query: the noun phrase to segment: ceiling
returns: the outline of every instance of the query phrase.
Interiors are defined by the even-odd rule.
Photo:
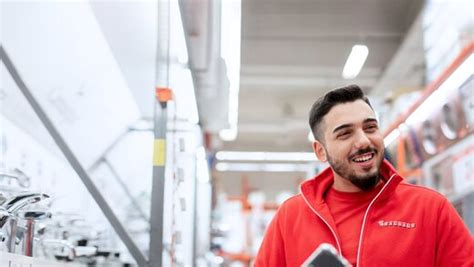
[[[315,100],[330,89],[352,83],[359,84],[365,92],[370,94],[381,78],[423,6],[423,1],[402,0],[398,1],[380,0],[345,1],[316,0],[255,0],[242,2],[241,84],[239,98],[239,111],[238,136],[236,141],[223,143],[222,150],[270,151],[312,151],[307,138],[309,130],[307,123],[309,109]],[[359,43],[367,45],[369,49],[369,56],[359,76],[352,80],[344,80],[341,75],[343,67],[353,45]]]
[[[238,137],[235,141],[218,143],[213,149],[220,150],[261,151],[312,151],[307,138],[309,130],[307,123],[308,112],[315,99],[330,89],[350,83],[358,83],[367,93],[384,96],[389,91],[407,85],[402,83],[410,69],[406,67],[408,60],[416,58],[415,63],[422,61],[423,53],[406,44],[408,34],[423,5],[424,0],[361,0],[356,2],[343,0],[242,0],[241,63],[239,103]],[[157,13],[157,3],[153,1],[125,2],[92,1],[86,13],[92,13],[123,79],[122,87],[129,87],[142,117],[152,118],[156,67]],[[353,80],[344,80],[341,76],[343,66],[352,46],[358,43],[366,44],[369,49],[368,59],[359,76]],[[413,43],[420,44],[423,40],[411,38]],[[73,27],[77,32],[81,27]]]
[[[411,26],[422,8],[424,0],[362,0],[357,2],[341,0],[242,0],[241,65],[239,102],[238,136],[235,141],[216,143],[215,150],[264,151],[312,151],[307,138],[308,133],[307,118],[309,109],[316,98],[330,89],[350,83],[358,83],[368,94],[379,84]],[[136,102],[142,117],[150,119],[153,115],[153,91],[156,73],[157,3],[153,1],[125,2],[113,2],[91,0],[90,6],[124,79]],[[341,76],[343,66],[352,46],[357,43],[367,44],[369,51],[369,56],[359,76],[353,80],[344,80]],[[391,76],[395,81],[400,71],[392,67]],[[413,51],[408,51],[405,56],[412,57]],[[217,105],[215,100],[206,106]],[[390,88],[390,84],[384,83],[384,87]]]

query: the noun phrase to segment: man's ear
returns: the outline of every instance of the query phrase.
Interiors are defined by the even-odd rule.
[[[317,140],[313,142],[312,147],[313,145],[313,150],[317,157],[320,161],[325,162],[327,161],[327,158],[326,151],[323,145],[320,141]]]

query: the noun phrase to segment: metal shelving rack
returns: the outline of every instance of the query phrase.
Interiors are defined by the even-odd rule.
[[[165,177],[167,118],[167,102],[170,98],[166,99],[161,97],[158,91],[162,90],[169,91],[164,93],[171,95],[171,91],[168,89],[169,83],[170,47],[170,1],[158,1],[158,18],[157,22],[158,32],[156,67],[156,82],[157,88],[155,93],[154,130],[155,141],[154,142],[153,175],[151,196],[150,231],[149,257],[143,254],[116,215],[90,177],[89,172],[99,165],[104,164],[111,168],[114,177],[125,191],[132,204],[136,205],[134,198],[128,191],[120,178],[105,157],[109,150],[129,132],[126,132],[118,138],[114,144],[105,151],[103,155],[89,170],[85,169],[59,132],[21,77],[4,47],[0,45],[0,58],[20,90],[68,161],[83,183],[132,256],[140,267],[161,267],[163,250],[163,219],[164,197]],[[189,39],[185,36],[187,49],[189,53]],[[182,12],[182,0],[179,4]],[[194,72],[192,75],[194,80]]]
[[[139,266],[162,266],[154,262],[149,262],[145,256],[139,249],[111,208],[99,190],[95,185],[87,172],[65,141],[33,95],[20,76],[16,68],[7,53],[1,45],[0,48],[0,59],[3,61],[6,68],[34,111],[64,155],[71,166],[79,176],[83,183],[102,211],[107,219],[110,223],[127,248],[136,261]]]

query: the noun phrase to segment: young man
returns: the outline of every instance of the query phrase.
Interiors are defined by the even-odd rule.
[[[473,238],[455,210],[441,194],[429,189],[405,183],[390,164],[383,159],[384,151],[383,135],[379,129],[375,114],[368,100],[358,86],[352,85],[331,91],[314,103],[310,113],[309,123],[316,140],[313,144],[313,148],[319,160],[329,163],[330,167],[312,179],[304,182],[301,186],[301,193],[282,204],[268,228],[259,252],[255,260],[255,267],[299,266],[323,243],[330,243],[354,266],[360,267],[387,266],[414,266],[418,267],[439,266],[474,266],[474,245]]]

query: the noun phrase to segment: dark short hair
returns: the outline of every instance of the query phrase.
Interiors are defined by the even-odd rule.
[[[316,140],[321,141],[323,136],[321,132],[321,123],[325,115],[336,105],[349,102],[353,102],[357,100],[362,100],[366,102],[372,110],[373,109],[368,99],[363,92],[359,86],[354,84],[332,90],[316,100],[311,109],[309,115],[309,125]]]

